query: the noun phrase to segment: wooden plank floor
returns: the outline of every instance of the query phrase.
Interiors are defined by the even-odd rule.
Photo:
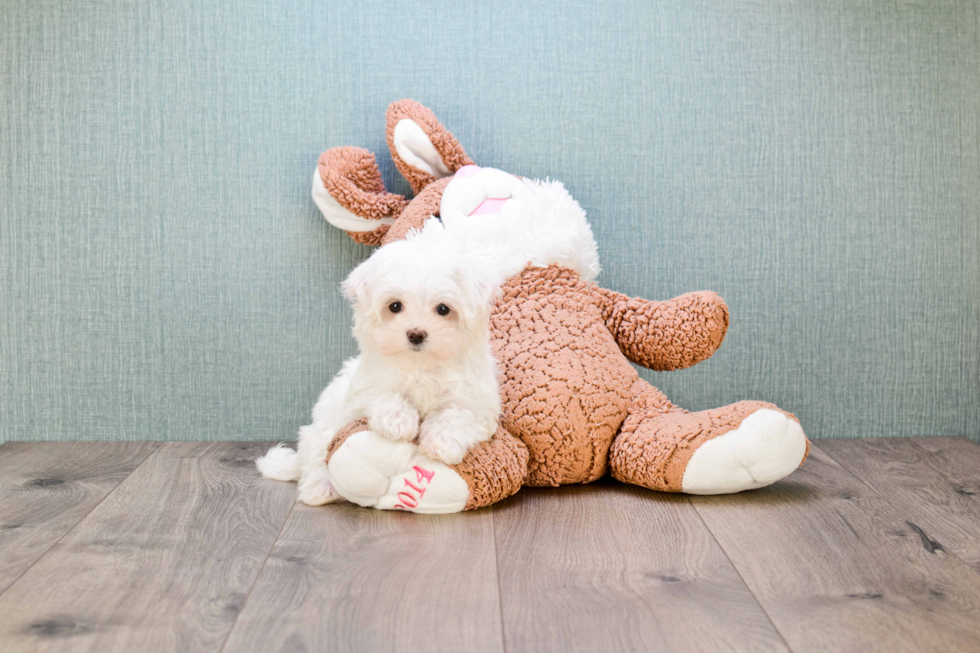
[[[313,508],[295,502],[295,486],[260,479],[251,462],[267,443],[5,443],[0,451],[0,652],[38,651],[980,651],[980,446],[961,438],[819,441],[805,467],[770,488],[732,496],[698,497],[659,494],[609,481],[556,489],[528,489],[490,509],[443,517],[366,510],[347,504]]]

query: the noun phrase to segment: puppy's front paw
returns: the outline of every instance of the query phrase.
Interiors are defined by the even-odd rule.
[[[486,416],[481,417],[469,410],[450,407],[428,416],[421,426],[419,443],[420,453],[443,462],[449,465],[458,464],[471,449],[490,438],[497,427],[496,421],[491,422]]]
[[[371,429],[389,439],[395,441],[409,441],[415,438],[419,430],[419,414],[408,402],[398,395],[384,395],[374,400],[371,404],[369,423]]]
[[[340,500],[342,497],[337,493],[332,484],[328,468],[324,465],[303,474],[298,484],[298,491],[300,500],[309,505],[314,506],[322,505]]]
[[[454,433],[438,424],[423,423],[421,430],[419,442],[419,453],[450,465],[460,464],[468,450]]]

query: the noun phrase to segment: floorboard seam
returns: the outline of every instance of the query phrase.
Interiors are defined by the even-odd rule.
[[[53,548],[72,532],[79,524],[93,512],[135,473],[142,465],[159,451],[163,442],[158,442],[152,451],[123,478],[101,499],[86,513],[79,518],[71,527],[56,540],[30,565],[7,586],[0,591],[0,598],[11,588],[27,573],[36,565],[47,557]]]
[[[700,514],[696,504],[692,500],[690,495],[685,495],[685,498],[694,511],[703,525],[724,555],[732,568],[763,613],[772,627],[786,647],[788,651],[792,653],[794,649],[790,645],[779,628],[772,619],[765,607],[745,580],[738,568],[734,563],[722,544],[715,535],[707,523]]]
[[[493,529],[495,574],[497,579],[498,589],[498,607],[501,627],[502,647],[503,652],[507,653],[506,628],[504,621],[502,587],[500,579],[500,571],[499,550],[497,540],[497,535],[495,513],[495,506],[490,506],[491,514],[491,521]]]
[[[218,652],[222,653],[241,615],[245,609],[252,593],[271,554],[279,540],[291,514],[298,501],[298,498],[291,506],[281,525],[276,537],[271,544],[267,553],[261,564],[241,606],[224,639]]]
[[[893,503],[889,497],[888,493],[880,491],[853,472],[843,463],[832,455],[825,449],[820,449],[821,452],[836,463],[843,471],[869,490],[882,501],[897,512],[902,519],[906,518],[900,505]],[[970,564],[965,561],[957,555],[944,548],[943,547],[942,552],[961,563],[971,573],[980,577],[980,573]],[[944,479],[950,480],[948,476],[939,471],[934,467],[929,467]],[[907,521],[905,523],[916,530],[913,524]],[[927,450],[923,449],[924,453],[929,454]],[[912,438],[901,438],[909,440]]]

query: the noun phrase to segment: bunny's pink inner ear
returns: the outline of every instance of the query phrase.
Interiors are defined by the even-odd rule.
[[[320,157],[313,181],[313,199],[327,221],[349,233],[354,240],[360,243],[374,245],[379,244],[387,230],[408,204],[404,197],[386,191],[373,154],[361,148],[353,147],[337,147],[324,152]]]
[[[450,176],[459,169],[473,163],[457,140],[436,118],[432,111],[414,100],[405,99],[392,103],[388,108],[386,116],[386,130],[389,149],[398,169],[410,184],[416,194],[437,179]]]

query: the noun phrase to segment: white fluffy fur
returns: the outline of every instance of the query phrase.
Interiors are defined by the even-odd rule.
[[[419,438],[419,452],[451,465],[460,462],[468,450],[493,436],[501,410],[495,363],[490,351],[488,332],[489,314],[500,280],[445,234],[432,233],[428,239],[417,235],[381,248],[351,273],[342,288],[355,307],[354,333],[362,354],[347,361],[316,403],[311,424],[300,429],[298,451],[276,446],[256,462],[264,476],[281,480],[299,480],[299,496],[306,504],[317,505],[337,500],[324,459],[330,442],[339,429],[355,420],[367,418],[373,431],[396,442]],[[427,335],[422,343],[414,346],[406,335],[413,330],[423,330]],[[449,315],[439,315],[435,308],[441,304],[450,307]],[[394,301],[402,304],[399,312],[389,310]]]
[[[425,239],[442,226],[468,250],[483,257],[500,279],[507,279],[521,272],[529,262],[538,267],[556,264],[573,269],[586,281],[593,281],[601,271],[596,243],[584,211],[559,181],[531,181],[513,177],[515,184],[522,184],[532,192],[530,200],[525,193],[511,192],[513,198],[505,203],[500,212],[481,216],[465,215],[445,203],[465,200],[454,200],[455,193],[450,192],[455,184],[472,184],[472,178],[455,179],[449,184],[443,197],[442,221],[427,220],[420,236]],[[483,169],[477,174],[500,175],[499,170]]]
[[[294,450],[281,443],[268,451],[267,454],[257,459],[257,467],[262,475],[275,480],[286,481],[294,481],[299,479],[300,475],[299,460]]]

